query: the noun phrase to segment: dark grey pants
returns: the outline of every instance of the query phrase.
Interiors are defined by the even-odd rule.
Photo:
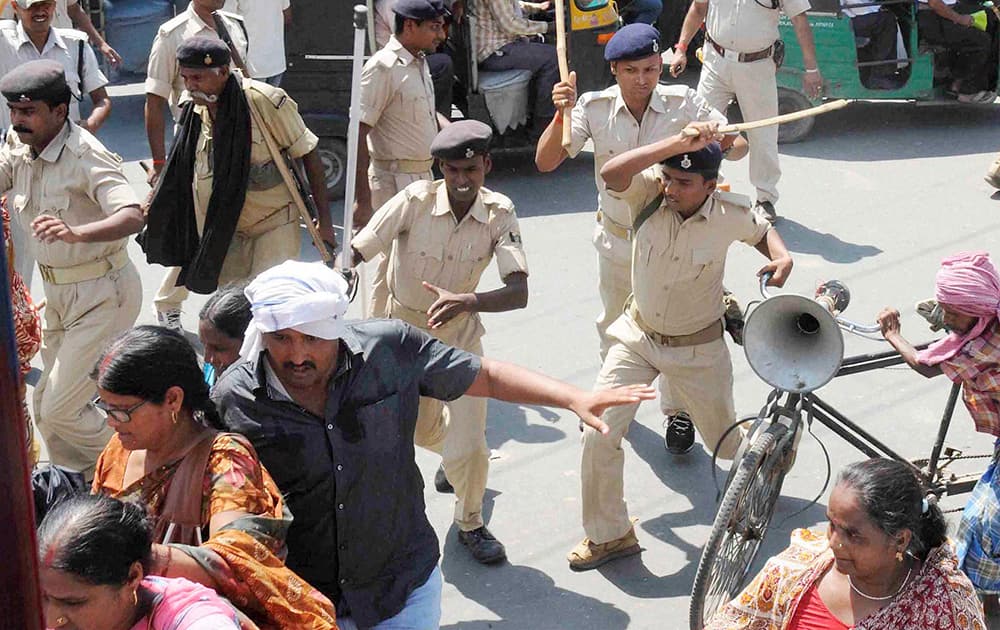
[[[500,71],[512,69],[525,69],[531,71],[532,75],[531,87],[533,98],[534,128],[547,125],[555,113],[551,95],[553,87],[559,79],[557,56],[553,45],[536,42],[519,42],[508,43],[478,64],[485,71]]]

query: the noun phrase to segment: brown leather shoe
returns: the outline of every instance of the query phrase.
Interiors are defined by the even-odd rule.
[[[583,571],[593,569],[615,559],[640,553],[641,549],[633,528],[630,528],[628,532],[621,538],[600,544],[594,543],[588,538],[584,538],[567,556],[570,568],[575,571]]]

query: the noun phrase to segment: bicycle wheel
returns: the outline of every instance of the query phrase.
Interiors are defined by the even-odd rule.
[[[721,606],[736,596],[743,583],[767,530],[786,471],[789,448],[776,451],[776,445],[788,430],[783,424],[773,424],[759,435],[740,461],[737,471],[726,491],[715,519],[710,537],[703,551],[693,585],[689,613],[690,630],[701,630]]]

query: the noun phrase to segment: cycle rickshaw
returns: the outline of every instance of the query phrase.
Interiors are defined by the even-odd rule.
[[[993,457],[989,455],[965,455],[944,445],[961,386],[952,384],[933,446],[925,459],[908,460],[814,393],[833,378],[866,372],[903,363],[902,357],[894,351],[843,357],[844,344],[841,329],[866,337],[879,332],[879,325],[861,325],[840,316],[849,301],[849,291],[836,280],[821,285],[814,300],[794,294],[769,295],[764,277],[759,288],[766,299],[750,312],[744,332],[744,350],[752,370],[773,388],[759,413],[736,422],[730,430],[749,423],[743,452],[734,459],[708,542],[704,547],[692,589],[689,616],[690,629],[701,630],[721,606],[737,596],[766,533],[784,480],[793,463],[798,436],[816,420],[867,456],[890,458],[908,464],[937,498],[971,491],[981,474],[956,474],[947,468],[956,459]]]

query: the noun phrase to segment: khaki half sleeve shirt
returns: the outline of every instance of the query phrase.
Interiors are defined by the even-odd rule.
[[[731,242],[740,241],[755,247],[772,227],[764,218],[751,211],[749,199],[742,195],[717,191],[708,198],[697,212],[686,220],[677,212],[663,205],[643,222],[633,239],[632,276],[634,302],[647,325],[664,335],[682,335],[694,333],[721,319],[724,311],[722,299],[726,255]],[[620,193],[612,193],[626,198],[639,208],[636,215],[662,191],[658,166],[654,166],[635,177],[629,189]]]
[[[726,118],[707,104],[694,90],[682,85],[657,85],[639,124],[625,105],[618,86],[614,85],[600,92],[590,92],[583,95],[572,110],[572,141],[567,151],[571,158],[577,156],[589,138],[593,140],[594,154],[594,175],[598,193],[598,209],[602,210],[606,218],[626,229],[631,228],[630,209],[609,194],[599,171],[606,162],[620,153],[675,135],[693,121],[717,120],[722,125],[727,123]]]
[[[253,226],[293,203],[292,197],[280,174],[259,128],[251,118],[251,163],[246,198],[237,225],[237,232],[245,233],[252,232]],[[300,158],[317,147],[318,139],[305,125],[298,112],[296,103],[281,89],[261,82],[248,80],[244,84],[244,92],[263,119],[280,148],[285,149],[292,158]],[[195,153],[195,196],[199,219],[205,215],[211,195],[213,180],[213,159],[212,122],[205,107],[196,105],[196,111],[201,117],[202,126]]]
[[[693,0],[697,2],[708,2],[708,9],[705,22],[707,31],[713,40],[726,49],[744,53],[750,53],[764,50],[773,44],[779,37],[779,9],[768,8],[772,0]],[[778,0],[780,11],[789,17],[794,17],[810,9],[809,0]]]
[[[430,146],[438,131],[433,85],[426,61],[423,56],[415,57],[393,36],[388,43],[365,63],[361,78],[360,121],[372,128],[368,135],[368,144],[371,158],[383,160],[431,160]]]
[[[186,10],[160,26],[152,44],[144,87],[146,93],[159,96],[168,100],[174,120],[178,120],[180,115],[180,105],[187,97],[183,80],[180,75],[176,51],[182,42],[192,37],[198,36],[219,39],[214,27],[206,23],[194,12],[193,3],[188,5]],[[233,42],[244,60],[248,60],[248,44],[241,18],[228,13],[223,18]]]
[[[529,273],[513,202],[504,195],[482,188],[477,199],[461,222],[457,222],[451,210],[446,187],[442,179],[433,182],[419,181],[409,185],[383,205],[351,243],[367,261],[379,253],[390,254],[389,286],[394,299],[409,310],[424,312],[437,298],[420,284],[425,281],[455,293],[474,292],[489,261],[495,257],[501,280],[516,272]],[[422,322],[410,322],[426,328],[426,316]]]
[[[63,219],[71,227],[101,220],[128,206],[139,206],[140,201],[122,173],[120,156],[109,151],[92,135],[73,123],[68,123],[36,159],[28,145],[21,143],[16,134],[8,134],[9,139],[0,149],[0,187],[10,190],[8,196],[12,218],[18,222],[26,234],[32,234],[31,223],[38,215],[47,214]],[[70,267],[104,258],[126,247],[127,239],[95,243],[66,243],[61,240],[46,244],[32,237],[29,240],[38,263],[57,268]]]

